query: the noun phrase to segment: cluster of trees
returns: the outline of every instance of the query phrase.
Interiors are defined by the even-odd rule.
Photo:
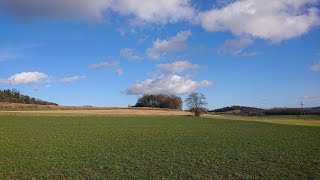
[[[26,95],[22,95],[18,90],[14,89],[11,90],[7,89],[5,90],[0,90],[0,102],[20,103],[29,104],[46,105],[58,105],[58,104],[50,102],[40,100],[33,97],[30,97]]]
[[[147,107],[162,108],[177,109],[181,110],[182,108],[183,103],[181,98],[174,95],[169,96],[167,95],[159,94],[157,95],[144,95],[138,99],[136,104],[135,107]]]
[[[144,107],[165,108],[182,110],[183,104],[183,102],[181,98],[177,96],[173,95],[170,96],[162,94],[157,94],[159,95],[144,95],[138,99],[136,105],[133,107]],[[207,107],[206,109],[207,103],[206,98],[203,94],[195,92],[193,93],[192,93],[187,97],[185,101],[189,110],[195,114],[195,116],[200,116],[202,113],[207,112]]]

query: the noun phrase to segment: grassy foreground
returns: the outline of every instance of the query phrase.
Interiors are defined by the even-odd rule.
[[[320,127],[320,115],[306,115],[304,119],[298,116],[292,115],[280,115],[260,116],[250,116],[230,115],[214,115],[208,116],[208,115],[205,117],[211,117],[220,119],[233,120],[241,120],[248,121],[263,122],[270,123],[283,124],[292,125],[311,126],[315,126]]]
[[[277,179],[280,177],[288,179],[316,179],[320,177],[320,127],[295,126],[247,121],[225,120],[182,116],[170,117],[85,117],[27,116],[0,115],[0,179],[62,179],[67,178],[88,179],[110,178],[141,179],[167,178],[173,179],[250,178],[260,178],[260,177]]]

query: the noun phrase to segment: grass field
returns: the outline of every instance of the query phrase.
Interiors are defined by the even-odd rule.
[[[320,127],[287,125],[249,121],[230,120],[209,118],[199,118],[184,116],[146,116],[142,117],[100,116],[84,116],[80,117],[56,116],[34,116],[0,115],[0,179],[62,179],[66,178],[79,179],[99,179],[103,178],[112,179],[153,179],[158,178],[178,179],[245,178],[266,178],[277,179],[281,178],[292,179],[318,179],[320,175]]]
[[[298,116],[292,115],[279,115],[259,116],[250,116],[230,115],[205,115],[205,117],[212,118],[216,118],[230,120],[237,120],[248,121],[263,122],[268,123],[283,124],[292,125],[311,126],[315,126],[320,127],[320,116],[318,115],[309,115],[305,116],[305,119],[302,118]]]

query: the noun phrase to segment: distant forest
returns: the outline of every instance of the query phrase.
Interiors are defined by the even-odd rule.
[[[216,109],[210,112],[212,112],[226,114],[244,115],[248,116],[252,116],[271,115],[301,115],[301,109],[299,108],[280,108],[264,109],[252,107],[240,106],[233,106],[229,107],[226,107],[218,109]],[[320,111],[315,108],[305,108],[303,112],[307,115],[320,115]]]
[[[29,104],[46,105],[58,105],[58,104],[41,100],[36,98],[25,95],[22,95],[18,90],[14,89],[11,90],[7,89],[5,90],[0,90],[0,102],[18,103]]]

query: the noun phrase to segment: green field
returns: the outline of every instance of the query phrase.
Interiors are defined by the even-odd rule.
[[[249,121],[229,120],[224,120],[183,116],[169,117],[103,117],[91,116],[84,117],[26,116],[0,115],[0,179],[62,179],[66,178],[77,179],[113,179],[117,178],[122,179],[189,179],[234,178],[240,179],[247,178],[258,178],[279,179],[279,177],[287,179],[318,179],[320,175],[320,127],[287,125]]]

